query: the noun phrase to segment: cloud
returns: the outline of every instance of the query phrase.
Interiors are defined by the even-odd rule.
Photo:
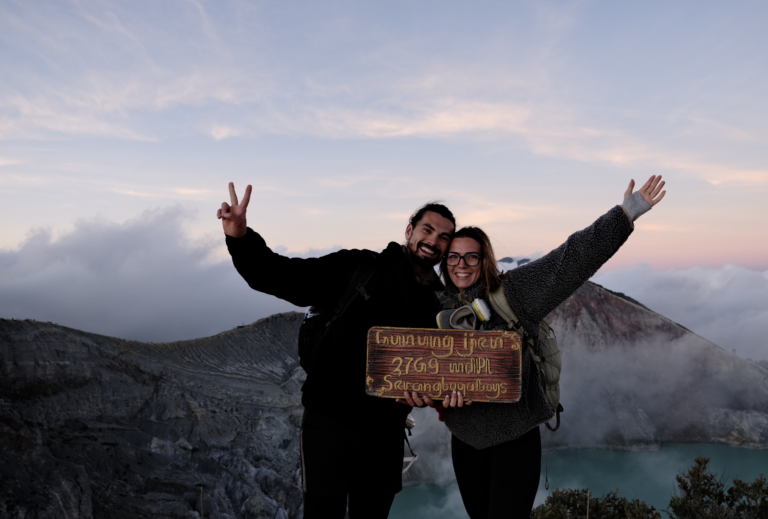
[[[493,103],[476,102],[470,99],[454,99],[442,97],[428,101],[426,92],[410,92],[410,96],[417,93],[425,97],[412,104],[401,104],[398,110],[387,110],[362,112],[338,106],[315,113],[318,122],[325,121],[324,128],[325,132],[339,137],[360,136],[382,138],[412,136],[445,136],[455,134],[487,131],[521,133],[528,129],[527,120],[533,115],[530,109],[521,104]]]
[[[216,140],[223,140],[227,138],[238,136],[240,133],[238,130],[227,126],[218,125],[214,125],[210,131],[210,135]]]
[[[89,180],[87,183],[91,185],[101,185],[113,192],[129,196],[143,198],[179,199],[190,200],[206,200],[219,194],[216,190],[206,189],[179,188],[171,187],[148,187],[145,185],[140,185],[120,184],[112,182],[101,182]]]
[[[277,246],[272,248],[273,251],[284,256],[304,258],[313,258],[322,256],[341,250],[341,246],[335,245],[330,247],[317,249],[315,248],[310,248],[303,251],[290,251],[284,246]]]
[[[3,157],[0,157],[0,167],[17,164],[21,163],[22,161],[16,159],[12,159]]]
[[[295,309],[287,303],[250,290],[235,271],[219,240],[187,240],[181,225],[189,214],[175,207],[147,212],[123,224],[90,219],[78,222],[73,230],[54,241],[50,230],[34,230],[17,249],[0,251],[0,316],[51,321],[88,331],[143,340],[167,341],[209,335],[281,311]],[[730,265],[724,267],[661,271],[641,266],[599,273],[594,280],[610,289],[626,293],[654,310],[728,350],[735,349],[739,355],[759,360],[768,358],[768,273]],[[295,252],[276,245],[274,251],[289,256],[315,257],[339,250],[339,246]]]
[[[176,207],[147,211],[136,219],[120,224],[93,219],[78,222],[73,230],[54,241],[47,230],[34,230],[18,249],[0,251],[0,317],[49,321],[90,332],[145,341],[172,341],[212,335],[275,313],[298,309],[287,302],[251,290],[237,273],[230,261],[211,263],[212,252],[223,245],[219,240],[187,240],[182,229],[183,220],[190,215]]]
[[[97,0],[76,3],[21,4],[0,6],[0,31],[15,50],[0,59],[13,72],[13,80],[0,83],[0,138],[41,138],[62,135],[89,135],[114,137],[130,140],[153,140],[159,134],[156,121],[146,121],[147,114],[167,111],[181,105],[189,108],[212,102],[230,103],[256,100],[265,83],[258,72],[246,74],[247,62],[233,67],[227,56],[231,49],[223,48],[211,28],[210,22],[198,4],[178,1],[163,5],[145,5],[141,11]],[[168,10],[173,12],[171,23],[156,24],[155,20],[168,19]]]
[[[626,25],[627,36],[616,39],[616,49],[609,52],[582,34],[604,30],[585,3],[519,5],[469,14],[457,8],[439,14],[400,4],[395,8],[412,10],[409,24],[394,23],[372,6],[298,10],[230,1],[211,6],[192,0],[149,5],[140,10],[97,0],[75,3],[21,3],[0,7],[0,32],[15,51],[0,59],[0,64],[12,72],[12,80],[0,83],[0,139],[101,135],[128,140],[157,140],[195,134],[221,140],[237,136],[290,135],[340,139],[384,139],[420,137],[434,139],[492,140],[539,155],[619,167],[668,169],[715,184],[766,185],[764,133],[755,103],[763,99],[746,86],[736,87],[712,79],[709,59],[673,82],[674,90],[641,68],[626,71],[627,79],[616,78],[602,69],[624,66],[639,48],[668,67],[670,38],[677,42],[679,35],[641,16],[636,24],[652,23],[659,40],[637,44],[637,24]],[[738,75],[757,68],[747,58],[732,61],[720,76]],[[685,48],[715,50],[707,33],[686,38]],[[746,27],[760,13],[744,11],[735,23]],[[623,48],[629,56],[617,64],[610,56]],[[727,48],[734,51],[747,42],[735,37]],[[679,9],[668,7],[668,16],[681,16]],[[430,31],[419,29],[429,20]]]
[[[610,289],[622,292],[639,301],[651,309],[681,324],[701,336],[730,351],[735,350],[738,355],[759,360],[768,359],[768,271],[757,271],[734,265],[726,265],[720,268],[697,267],[681,270],[656,271],[648,266],[639,266],[598,273],[592,280]]]
[[[379,176],[369,173],[368,174],[356,175],[341,175],[325,177],[314,180],[316,182],[324,186],[339,189],[345,189],[359,184],[366,183],[377,180]]]
[[[26,187],[37,187],[45,185],[46,180],[39,176],[34,176],[9,173],[5,173],[0,178],[0,189],[4,188],[7,189],[14,189]]]

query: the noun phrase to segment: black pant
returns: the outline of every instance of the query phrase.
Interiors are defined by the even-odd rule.
[[[539,484],[541,463],[541,441],[539,428],[535,427],[521,437],[490,448],[477,450],[452,435],[452,458],[459,488],[466,510],[471,519],[529,519]]]
[[[302,471],[302,484],[304,492],[304,519],[344,519],[348,499],[350,519],[375,519],[387,517],[396,493],[402,489],[403,445],[404,424],[397,421],[373,424],[365,418],[342,425],[340,421],[332,419],[309,409],[305,409],[300,436]]]
[[[396,494],[373,494],[356,491],[350,491],[349,496],[343,495],[328,496],[304,493],[304,519],[320,518],[337,519],[343,519],[349,503],[349,519],[386,519]]]

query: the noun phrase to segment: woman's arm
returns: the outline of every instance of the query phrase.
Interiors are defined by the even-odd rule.
[[[634,227],[632,221],[661,201],[667,191],[661,191],[664,185],[660,177],[652,176],[640,190],[633,193],[634,181],[631,181],[624,195],[625,204],[616,206],[599,218],[590,226],[571,235],[562,245],[541,258],[506,273],[504,277],[504,289],[506,297],[515,311],[519,309],[533,322],[541,320],[592,276],[623,244],[632,232]]]

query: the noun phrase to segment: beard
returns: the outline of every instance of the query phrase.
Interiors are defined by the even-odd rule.
[[[432,268],[440,262],[440,250],[422,242],[414,243],[409,241],[406,245],[407,254],[411,262],[421,268],[426,269]],[[437,253],[438,257],[435,259],[424,258],[418,255],[418,248],[422,246]]]

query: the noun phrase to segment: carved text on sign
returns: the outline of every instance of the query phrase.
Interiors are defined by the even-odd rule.
[[[368,394],[386,398],[401,398],[404,391],[415,391],[423,395],[428,395],[433,399],[440,399],[454,390],[460,391],[465,398],[475,401],[514,402],[519,401],[521,390],[521,340],[519,335],[512,331],[483,332],[468,330],[447,330],[412,328],[373,327],[369,330],[367,344],[368,352],[366,390]]]

